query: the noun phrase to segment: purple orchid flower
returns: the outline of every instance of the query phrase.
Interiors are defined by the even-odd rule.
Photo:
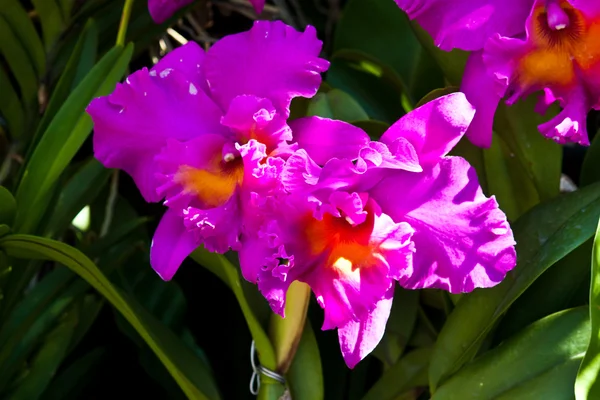
[[[244,278],[256,283],[274,311],[283,316],[287,289],[295,279],[309,284],[325,314],[322,330],[337,328],[342,353],[348,366],[352,368],[376,347],[382,337],[390,311],[395,281],[408,289],[437,288],[459,293],[497,285],[516,264],[515,242],[509,224],[494,198],[485,198],[473,168],[463,158],[446,156],[448,152],[463,136],[474,116],[474,110],[461,92],[436,99],[406,115],[389,129],[378,142],[372,142],[363,130],[343,122],[314,117],[295,120],[290,124],[299,149],[286,160],[281,177],[285,189],[256,207],[263,221],[261,228],[243,238],[239,256]]]
[[[148,6],[149,12],[154,22],[159,23],[159,24],[164,22],[172,16],[176,11],[185,6],[191,4],[195,0],[148,0]],[[257,14],[261,14],[264,8],[265,0],[249,0]]]
[[[250,31],[223,38],[205,53],[197,44],[191,42],[171,52],[149,71],[145,68],[132,74],[108,96],[94,99],[87,110],[94,122],[94,154],[107,168],[120,168],[130,174],[146,201],[157,202],[164,198],[168,208],[155,233],[151,248],[151,264],[163,279],[170,280],[181,263],[201,243],[209,250],[221,253],[239,247],[239,239],[246,221],[243,205],[279,191],[281,186],[278,177],[283,166],[282,156],[291,151],[287,143],[292,139],[290,128],[286,122],[292,97],[313,97],[321,82],[320,72],[327,70],[328,62],[318,57],[322,44],[316,37],[316,30],[310,26],[302,33],[280,22],[257,21]]]
[[[478,1],[458,0],[449,1],[433,0],[396,0],[397,4],[406,11],[411,19],[416,19],[433,37],[436,44],[445,51],[454,48],[472,51],[466,66],[461,89],[478,111],[466,136],[475,144],[484,148],[491,145],[493,116],[501,98],[506,97],[507,104],[512,104],[522,97],[538,91],[544,91],[536,110],[543,114],[550,104],[557,101],[563,109],[556,117],[538,127],[543,135],[560,143],[571,142],[589,146],[589,141],[586,129],[586,115],[591,108],[600,110],[600,2],[577,0],[483,0]]]

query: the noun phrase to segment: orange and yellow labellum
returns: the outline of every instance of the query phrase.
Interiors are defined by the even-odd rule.
[[[589,19],[567,2],[563,0],[553,4],[569,23],[550,25],[548,15],[550,11],[546,5],[536,7],[532,16],[530,30],[530,37],[533,47],[531,51],[520,59],[518,69],[518,80],[523,87],[548,86],[568,87],[576,83],[578,70],[585,72],[600,63],[600,18]]]
[[[372,263],[374,249],[370,239],[374,225],[374,216],[370,211],[364,222],[354,226],[344,218],[335,217],[326,213],[321,221],[317,220],[310,215],[305,232],[310,245],[310,250],[313,255],[328,254],[325,263],[325,267],[330,268],[343,275],[351,275],[357,273],[361,267],[366,267]]]
[[[242,159],[231,154],[227,154],[222,158],[219,156],[213,159],[208,168],[204,169],[199,169],[188,166],[181,166],[175,176],[175,181],[181,185],[186,193],[195,195],[200,200],[208,207],[217,207],[222,205],[228,201],[233,194],[237,186],[242,184],[244,172]]]

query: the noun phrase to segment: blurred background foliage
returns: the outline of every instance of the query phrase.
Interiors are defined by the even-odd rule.
[[[199,250],[185,262],[172,282],[164,283],[149,266],[147,249],[164,207],[145,203],[128,175],[104,169],[92,156],[91,121],[84,111],[91,98],[108,93],[130,72],[153,65],[167,52],[191,39],[207,48],[222,36],[247,30],[258,17],[246,0],[198,0],[161,25],[152,22],[144,0],[134,0],[125,40],[116,45],[124,2],[105,0],[0,0],[0,321],[0,399],[59,399],[123,397],[252,399],[247,386],[252,372],[249,355],[251,341],[269,332],[270,314],[266,301],[237,273],[235,256],[217,257]],[[313,298],[298,353],[287,376],[293,399],[428,399],[435,390],[434,399],[552,399],[573,398],[573,385],[591,333],[588,313],[592,240],[600,211],[599,138],[588,148],[557,145],[542,138],[535,128],[543,118],[533,113],[533,97],[510,108],[502,106],[496,116],[493,148],[483,151],[462,140],[453,153],[466,157],[476,168],[486,194],[494,194],[511,221],[518,242],[519,266],[498,288],[455,297],[437,290],[409,291],[398,288],[385,337],[374,353],[350,371],[340,355],[336,331],[320,331],[323,314]],[[332,63],[317,97],[293,101],[292,116],[317,115],[340,119],[361,126],[375,139],[398,118],[426,101],[458,89],[466,54],[439,52],[419,27],[411,23],[391,0],[278,0],[268,2],[261,19],[281,19],[299,29],[313,24],[324,42],[324,56]],[[599,113],[591,112],[588,123],[591,138],[600,126]]]

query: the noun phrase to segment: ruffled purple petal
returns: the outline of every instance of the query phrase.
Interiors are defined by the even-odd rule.
[[[465,133],[474,116],[475,111],[463,93],[453,93],[435,99],[412,111],[403,117],[389,128],[381,137],[381,141],[391,147],[397,139],[402,138],[409,141],[416,151],[421,166],[434,164],[451,150]]]
[[[151,70],[160,75],[164,70],[175,70],[181,73],[187,79],[191,82],[198,88],[202,89],[205,93],[209,93],[207,84],[203,74],[202,67],[205,57],[205,51],[196,43],[191,41],[177,48],[166,54]]]
[[[406,221],[415,229],[412,239],[415,245],[415,252],[413,256],[413,270],[399,280],[401,285],[409,289],[426,288],[440,288],[455,293],[468,292],[479,287],[490,287],[499,283],[516,264],[515,241],[505,215],[499,208],[494,198],[486,198],[481,191],[474,169],[462,158],[450,157],[420,174],[393,172],[372,191],[371,195],[378,203],[384,213],[388,214],[396,221]],[[396,192],[399,187],[404,188],[401,196]]]
[[[560,144],[571,143],[577,143],[586,146],[590,144],[587,132],[587,118],[588,110],[591,108],[587,101],[586,95],[583,91],[583,87],[576,87],[570,94],[569,98],[564,103],[564,108],[558,115],[537,127],[544,136],[553,140]]]
[[[96,158],[108,168],[119,168],[131,175],[146,200],[150,202],[158,201],[161,197],[156,192],[158,185],[155,176],[157,171],[154,158],[161,150],[168,138],[186,140],[209,133],[221,133],[226,129],[220,125],[220,110],[210,99],[181,73],[175,70],[164,70],[160,73],[150,72],[144,68],[128,77],[125,83],[119,84],[111,95],[94,99],[86,110],[92,117],[94,124],[94,153]]]
[[[379,300],[376,304],[375,308],[359,321],[350,321],[338,329],[338,334],[341,351],[347,366],[353,368],[363,359],[374,350],[381,340],[383,336],[390,313],[392,304],[394,290],[393,285],[386,293],[383,299]]]
[[[313,116],[295,120],[290,123],[292,129],[294,140],[300,145],[317,164],[323,165],[332,158],[346,158],[350,160],[356,159],[361,148],[371,141],[368,135],[363,130],[348,123],[341,121]]]
[[[207,54],[204,66],[204,71],[213,97],[224,111],[228,108],[230,102],[239,95],[252,95],[270,100],[278,112],[287,117],[291,100],[296,96],[311,97],[316,93],[321,82],[320,74],[328,68],[329,62],[318,57],[322,44],[317,38],[315,29],[309,26],[301,33],[279,21],[256,21],[250,31],[224,37],[211,47]]]
[[[221,120],[222,124],[230,128],[236,135],[237,141],[244,143],[251,139],[255,139],[266,145],[269,152],[286,142],[292,139],[292,135],[291,130],[283,116],[277,113],[270,100],[248,95],[238,96],[232,100],[226,113]]]
[[[164,22],[172,16],[176,11],[185,6],[192,3],[195,0],[148,0],[148,4],[149,12],[154,22],[159,23],[159,24]]]
[[[472,105],[476,111],[473,119],[466,133],[467,138],[475,145],[484,148],[490,148],[492,141],[494,116],[500,100],[503,96],[506,89],[507,84],[497,80],[487,69],[486,65],[484,64],[482,52],[478,51],[471,54],[468,59],[463,76],[461,86],[461,90]]]
[[[163,216],[156,230],[151,244],[150,255],[150,261],[151,265],[161,278],[166,281],[171,280],[181,264],[189,254],[191,254],[199,245],[192,234],[186,230],[182,217],[178,215],[176,211],[169,209]]]
[[[415,19],[433,38],[436,45],[442,49],[448,51],[454,48],[470,51],[482,50],[486,40],[492,35],[498,33],[504,36],[515,36],[525,31],[525,22],[531,10],[534,0],[481,0],[477,1],[469,0],[395,0],[399,7],[405,11],[411,19]]]

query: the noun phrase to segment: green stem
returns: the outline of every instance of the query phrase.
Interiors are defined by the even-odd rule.
[[[134,0],[125,0],[125,3],[122,14],[119,29],[117,35],[116,45],[124,46],[126,38],[126,33],[130,17],[132,10]]]

